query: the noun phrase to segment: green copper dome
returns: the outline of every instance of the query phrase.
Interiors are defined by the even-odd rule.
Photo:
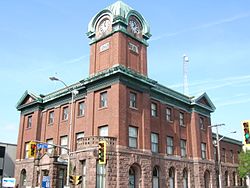
[[[91,38],[95,35],[97,23],[103,16],[107,16],[109,17],[113,27],[119,25],[119,27],[115,27],[116,31],[118,30],[121,31],[126,32],[126,28],[128,25],[129,17],[132,16],[136,17],[140,22],[142,26],[142,35],[145,40],[149,39],[151,37],[149,24],[147,22],[140,13],[135,10],[126,4],[122,1],[118,1],[113,4],[105,8],[94,16],[91,20],[88,25],[88,30],[87,35],[90,39]]]

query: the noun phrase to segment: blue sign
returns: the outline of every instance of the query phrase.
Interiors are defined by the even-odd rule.
[[[43,143],[39,143],[38,145],[37,143],[37,148],[40,149],[45,148],[43,149],[48,149],[48,144]]]
[[[42,188],[50,188],[50,176],[43,176],[42,183]]]

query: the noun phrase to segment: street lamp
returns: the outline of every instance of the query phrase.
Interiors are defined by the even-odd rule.
[[[218,165],[218,176],[219,184],[219,188],[222,188],[221,173],[221,165],[220,150],[220,141],[226,136],[221,136],[223,137],[219,138],[218,129],[219,126],[223,126],[226,124],[215,124],[217,125],[212,125],[208,127],[216,127],[216,145],[215,145],[217,149]],[[236,133],[236,131],[235,131],[231,132],[230,132],[227,134]]]
[[[79,92],[78,90],[69,88],[68,85],[66,85],[63,81],[56,77],[50,77],[48,78],[52,81],[58,81],[62,83],[71,93],[72,98],[71,96],[70,111],[70,116],[69,131],[68,146],[68,150],[67,150],[68,155],[67,172],[67,179],[66,186],[69,187],[69,178],[70,162],[70,149],[71,137],[72,127],[73,111],[73,106],[74,98]]]

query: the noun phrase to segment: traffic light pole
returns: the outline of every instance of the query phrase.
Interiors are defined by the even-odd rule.
[[[219,126],[223,126],[226,124],[215,124],[217,125],[212,125],[208,127],[216,127],[216,142],[217,154],[218,170],[218,179],[219,183],[218,187],[221,188],[222,188],[221,175],[221,164],[220,149],[220,143],[219,143],[221,139],[219,139],[218,128]]]

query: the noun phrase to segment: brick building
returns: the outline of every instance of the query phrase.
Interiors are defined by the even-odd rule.
[[[51,187],[64,187],[67,165],[67,150],[57,147],[59,145],[67,147],[70,132],[71,136],[70,174],[83,175],[83,183],[80,187],[109,187],[127,187],[131,188],[144,187],[216,187],[216,161],[214,155],[213,139],[211,129],[207,126],[211,125],[210,114],[216,109],[206,93],[196,97],[191,98],[168,88],[147,77],[147,40],[151,37],[149,25],[141,14],[121,1],[117,1],[94,16],[89,23],[87,35],[90,39],[90,72],[89,77],[69,86],[49,94],[36,96],[27,90],[18,102],[17,109],[21,112],[19,132],[15,175],[20,186],[41,186],[42,176],[51,176]],[[237,162],[237,155],[241,148],[241,143],[228,138],[225,142],[225,148],[230,148],[233,153],[234,160],[223,163],[223,168],[228,175],[227,185],[240,185],[240,180],[236,174]],[[47,149],[42,149],[36,159],[28,159],[28,144],[32,139],[56,145]],[[107,140],[107,162],[104,166],[98,164],[97,147],[100,140]],[[79,91],[71,105],[72,90]],[[72,130],[69,132],[70,118],[72,122]]]

